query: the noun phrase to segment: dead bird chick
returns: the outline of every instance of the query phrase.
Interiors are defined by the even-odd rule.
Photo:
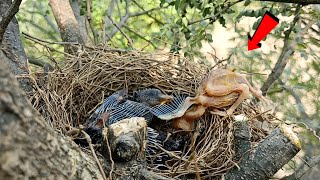
[[[150,89],[146,89],[138,91],[135,91],[133,94],[132,100],[127,100],[121,104],[117,105],[116,109],[110,113],[110,116],[108,121],[107,122],[108,125],[112,124],[119,121],[123,119],[134,117],[144,117],[147,122],[147,124],[150,124],[153,118],[153,116],[150,112],[150,108],[157,105],[164,104],[171,101],[174,97],[167,95],[163,94],[159,89],[151,88]]]
[[[240,104],[242,102],[249,97],[250,92],[256,97],[264,103],[269,104],[270,102],[269,100],[262,96],[261,90],[257,90],[251,86],[244,75],[230,70],[224,69],[218,69],[210,72],[202,81],[198,89],[195,97],[189,97],[185,98],[184,102],[178,106],[178,108],[170,112],[166,111],[161,112],[162,107],[158,107],[152,110],[151,111],[160,119],[165,120],[169,120],[174,119],[174,125],[177,129],[192,130],[193,126],[193,122],[201,117],[207,108],[212,108],[211,114],[216,114],[222,116],[226,116],[231,115],[234,111]],[[218,109],[222,108],[227,107],[230,106],[225,112]],[[188,110],[193,104],[194,106],[192,109]]]
[[[134,92],[133,99],[128,101],[128,92],[123,90],[117,92],[113,94],[105,100],[103,104],[91,115],[88,121],[85,131],[89,134],[92,139],[92,143],[101,143],[101,139],[102,129],[104,126],[108,126],[124,119],[135,117],[144,117],[149,125],[152,120],[153,116],[150,112],[150,107],[168,102],[174,97],[165,95],[158,89],[151,88],[153,89],[145,89],[140,91]],[[149,127],[147,129],[149,147],[161,146],[161,142],[156,138],[159,135],[156,130]],[[150,148],[148,148],[149,153],[153,153],[155,151]]]
[[[102,128],[105,127],[105,124],[108,120],[110,116],[110,113],[120,104],[124,102],[128,99],[128,89],[123,89],[118,91],[117,91],[105,99],[103,102],[88,119],[85,124],[85,130],[91,138],[93,144],[101,143],[102,133]]]
[[[150,107],[154,107],[154,106],[167,103],[174,99],[172,98],[174,97],[167,95],[163,94],[159,89],[151,88],[150,89],[146,89],[134,92],[134,93],[133,97],[134,101],[142,103],[149,106]]]

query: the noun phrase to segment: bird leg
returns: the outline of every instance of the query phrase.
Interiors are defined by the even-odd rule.
[[[261,101],[267,104],[271,104],[271,101],[263,96],[261,90],[257,89],[256,89],[252,86],[251,85],[245,78],[243,80],[245,83],[249,88],[250,92],[252,92],[253,95]]]
[[[228,116],[228,114],[224,111],[219,110],[219,109],[214,108],[209,112],[212,114],[220,116]]]

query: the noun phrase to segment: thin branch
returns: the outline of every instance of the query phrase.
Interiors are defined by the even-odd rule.
[[[91,0],[86,0],[86,18],[88,23],[86,23],[86,25],[89,24],[89,26],[93,36],[94,42],[96,45],[98,42],[98,38],[97,40],[98,36],[97,33],[92,22],[91,7]],[[89,29],[88,27],[87,29]]]
[[[40,12],[34,12],[42,16],[53,30],[58,33],[60,32],[57,26],[58,25],[54,23],[51,19],[49,15],[49,13],[45,12],[45,14],[43,14]],[[35,3],[36,4],[34,4],[36,8],[37,6],[37,9],[45,9],[41,3]]]
[[[55,25],[47,13],[46,15],[42,16],[44,17],[46,21],[55,32],[59,32],[59,30],[57,26],[56,27],[56,23]]]
[[[23,0],[15,0],[11,5],[9,9],[2,17],[2,19],[0,23],[0,44],[2,43],[3,37],[7,27],[11,21],[14,17],[17,12],[19,11],[19,7],[22,1]]]
[[[44,40],[43,40],[39,38],[37,38],[28,34],[24,32],[22,32],[22,36],[23,35],[27,38],[35,39],[35,40],[45,43],[49,44],[53,44],[66,45],[66,44],[69,45],[77,45],[80,43],[74,42],[51,42]]]
[[[310,27],[310,30],[315,33],[318,34],[320,34],[320,31],[312,27]],[[307,26],[308,23],[304,20],[302,20],[303,25]]]
[[[30,57],[28,57],[28,62],[32,64],[37,66],[42,67],[47,64],[49,64],[45,62],[37,59],[33,57],[28,56]],[[49,68],[54,68],[52,66]]]
[[[118,16],[121,17],[122,17],[120,7],[118,0],[115,0],[117,6],[118,12]]]
[[[135,13],[130,15],[130,17],[134,17],[143,15],[147,14],[147,15],[151,12],[167,8],[168,7],[170,6],[168,5],[166,5],[166,6],[154,8],[140,12]],[[141,6],[138,4],[134,1],[133,1],[137,6]],[[141,8],[143,7],[138,7]]]
[[[119,24],[116,24],[113,20],[110,15],[107,16],[110,20],[114,26],[117,26],[114,28],[113,29],[110,35],[108,35],[112,38],[119,30],[122,34],[124,33],[120,31],[122,31],[121,29],[124,23],[129,19],[130,15],[129,6],[130,0],[126,0],[126,11],[125,16],[121,18]]]
[[[210,19],[213,21],[215,21],[217,17],[226,12],[229,8],[238,3],[242,2],[244,0],[238,0],[236,1],[231,3],[231,2],[225,7],[220,11],[216,13],[212,16],[197,20],[189,22],[188,21],[188,25],[196,24],[197,23]]]
[[[65,52],[62,52],[54,48],[50,47],[45,44],[45,43],[49,44],[47,42],[43,40],[39,40],[38,38],[33,37],[29,35],[27,35],[24,33],[21,34],[25,35],[25,38],[41,45],[45,47],[51,51],[53,51],[64,54],[64,55],[75,58],[77,57],[73,55]],[[70,43],[68,42],[70,45],[71,43],[70,41]],[[52,44],[54,44],[53,42]]]
[[[124,28],[133,33],[137,36],[150,44],[155,48],[156,48],[156,45],[151,41],[147,39],[143,36],[141,35],[137,32],[133,30],[126,25],[123,25]]]
[[[280,79],[278,79],[279,84],[288,92],[293,96],[296,102],[296,104],[297,108],[301,115],[303,119],[310,120],[311,120],[310,116],[306,113],[305,108],[302,101],[300,97],[294,90],[292,87],[286,86],[284,82]]]
[[[109,15],[112,16],[114,9],[115,4],[115,0],[111,0],[110,4],[109,7],[110,5],[109,10]]]
[[[97,157],[94,149],[92,143],[90,136],[83,130],[81,130],[81,131],[85,137],[89,145],[91,151],[99,168],[101,174],[104,180],[107,180],[107,178],[105,174],[101,164],[98,158]]]
[[[106,128],[104,127],[102,131],[104,140],[105,140],[108,150],[108,154],[110,158],[109,160],[111,161],[111,166],[109,174],[109,179],[111,180],[112,178],[112,172],[113,174],[115,164],[113,159],[112,158],[112,154],[111,149],[108,138],[108,128]]]
[[[267,92],[270,87],[280,76],[282,74],[285,67],[287,63],[289,58],[293,53],[294,52],[293,47],[289,42],[289,39],[290,35],[299,19],[300,19],[299,12],[302,6],[298,5],[295,11],[295,16],[288,30],[284,32],[285,36],[284,39],[284,43],[281,54],[280,55],[271,73],[268,77],[264,84],[262,85],[261,90],[264,96]]]
[[[144,11],[139,13],[141,14],[139,15],[143,15],[143,12],[146,12],[145,14],[151,18],[155,20],[155,22],[161,25],[164,25],[164,23],[159,20],[151,15],[150,14],[151,11],[150,10],[144,10],[144,8],[138,3],[134,0],[132,0],[133,2],[134,3],[142,10]],[[167,7],[169,6],[165,6],[165,8]],[[150,11],[148,12],[146,11]]]
[[[108,16],[108,17],[112,23],[122,34],[127,40],[128,41],[128,45],[133,49],[134,49],[132,45],[132,40],[122,31],[121,27],[120,27],[116,24],[112,18],[113,17]]]
[[[148,13],[165,8],[167,8],[169,5],[162,7],[153,8],[148,10],[144,10],[144,8],[139,4],[135,1],[133,0],[133,1],[139,8],[143,10],[142,12],[138,12],[133,14],[131,14],[129,10],[129,6],[130,0],[126,0],[126,8],[125,6],[126,12],[124,16],[120,18],[120,22],[117,25],[118,27],[113,28],[110,34],[111,35],[108,35],[107,41],[111,39],[125,24],[130,17],[135,17],[143,15],[147,15],[151,18],[155,20],[158,24],[163,25],[164,23],[154,17],[153,17]],[[109,10],[109,13],[108,18],[112,17],[111,15],[113,12],[113,8]],[[112,24],[115,25],[114,20]],[[114,3],[113,1],[110,3]],[[118,2],[116,1],[115,1],[116,3]]]
[[[116,0],[111,0],[109,7],[109,11],[108,13],[106,9],[105,14],[107,14],[112,17],[114,11],[115,3]],[[105,26],[103,26],[103,30],[105,31],[106,27],[110,27],[112,25],[110,25],[108,20],[107,22],[105,18]],[[104,38],[103,42],[105,42],[105,36]],[[121,17],[120,15],[119,17]],[[105,35],[105,33],[103,34]]]
[[[28,19],[27,19],[24,21],[30,23],[30,25],[31,25],[43,32],[44,34],[48,35],[50,39],[54,40],[58,40],[58,38],[52,33],[51,33],[48,31],[42,26],[41,26],[33,21]]]

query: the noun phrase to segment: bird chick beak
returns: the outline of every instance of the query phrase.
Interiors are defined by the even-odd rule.
[[[169,102],[173,100],[173,96],[166,95],[162,95],[160,98],[160,104],[162,105]]]

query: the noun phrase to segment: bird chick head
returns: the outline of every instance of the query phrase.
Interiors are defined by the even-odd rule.
[[[153,106],[170,102],[172,99],[173,101],[173,97],[168,95],[163,94],[159,89],[151,88],[153,89],[147,89],[139,91],[134,93],[134,97],[135,101],[142,103],[144,103],[152,107]]]
[[[122,89],[118,91],[113,94],[116,98],[117,102],[118,102],[120,103],[125,101],[126,99],[127,101],[128,95],[128,89],[124,88],[126,89]]]

